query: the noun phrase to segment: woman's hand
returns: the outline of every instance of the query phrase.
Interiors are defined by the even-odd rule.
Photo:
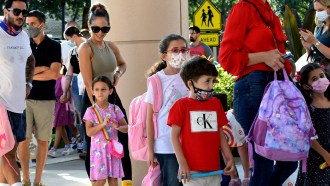
[[[120,76],[120,72],[116,71],[114,74],[114,80],[113,84],[115,87],[118,83]]]
[[[64,92],[60,98],[60,103],[66,103],[68,100],[69,99],[66,93],[65,94]]]
[[[266,52],[264,52],[264,62],[267,66],[271,67],[274,71],[277,71],[283,68],[284,68],[284,59],[282,58],[283,54],[281,54],[276,48],[275,50],[271,50]]]
[[[308,30],[301,30],[299,31],[300,37],[301,41],[302,39],[302,44],[306,49],[310,49],[310,47],[318,41],[315,37],[313,33]]]

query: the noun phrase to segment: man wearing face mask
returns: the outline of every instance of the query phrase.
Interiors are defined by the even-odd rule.
[[[189,28],[189,34],[190,42],[191,42],[189,46],[190,54],[191,57],[196,56],[203,56],[203,55],[207,57],[212,57],[212,51],[210,47],[201,41],[200,40],[200,31],[199,27],[195,26],[193,26]]]
[[[329,18],[330,11],[329,6],[330,8],[330,0],[315,0],[314,3],[314,8],[316,12],[316,22],[317,26],[315,30],[314,34],[308,30],[302,29],[299,31],[300,35],[300,39],[302,44],[306,50],[306,51],[311,58],[311,61],[320,63],[321,65],[323,59],[326,58],[330,59],[330,33],[328,29],[330,25],[330,16]],[[328,70],[330,67],[327,67]]]
[[[23,177],[23,185],[31,185],[29,173],[29,162],[30,156],[29,145],[31,140],[32,132],[34,133],[37,140],[38,146],[36,161],[36,172],[34,181],[34,185],[41,186],[41,178],[45,163],[48,151],[48,142],[51,136],[54,118],[55,102],[55,86],[56,80],[59,76],[61,65],[61,47],[59,43],[47,37],[44,32],[46,19],[45,14],[37,10],[33,10],[29,14],[26,21],[28,34],[31,36],[30,44],[32,52],[36,59],[36,66],[33,78],[33,88],[26,101],[27,106],[26,109],[26,140],[19,145],[19,155],[21,162]]]

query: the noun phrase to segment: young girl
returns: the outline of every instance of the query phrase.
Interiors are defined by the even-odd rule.
[[[188,91],[179,75],[182,63],[186,62],[188,55],[188,48],[186,40],[181,35],[171,34],[161,40],[159,46],[162,62],[159,62],[158,65],[153,67],[149,74],[150,75],[157,71],[156,75],[160,78],[162,86],[162,105],[157,118],[157,128],[158,135],[156,139],[154,137],[154,124],[152,120],[153,116],[153,99],[154,101],[152,86],[149,85],[145,100],[148,104],[147,115],[147,129],[148,145],[149,165],[156,165],[156,160],[160,165],[163,185],[168,185],[175,186],[180,184],[177,178],[177,174],[179,166],[171,143],[171,139],[170,135],[171,129],[166,123],[169,111],[174,102],[179,99],[188,95]]]
[[[320,169],[320,165],[325,162],[330,166],[330,143],[329,139],[330,133],[330,98],[329,77],[318,63],[311,63],[304,66],[300,71],[300,78],[297,79],[300,85],[300,88],[304,96],[309,107],[310,114],[317,134],[318,138],[312,141],[311,147],[307,161],[307,173],[302,173],[301,165],[297,177],[296,185],[313,185],[324,186],[329,185],[330,181],[330,168]]]
[[[65,66],[63,64],[61,71],[62,76],[56,80],[55,93],[57,101],[55,105],[54,126],[56,129],[55,139],[54,146],[48,151],[48,155],[54,158],[57,156],[57,148],[62,138],[65,144],[65,145],[64,149],[61,154],[64,155],[68,155],[72,153],[73,149],[71,148],[69,139],[66,131],[65,126],[68,126],[73,127],[73,121],[74,123],[72,108],[71,87],[68,90],[69,93],[67,98],[65,99],[61,98],[64,89],[65,79],[64,75],[65,75],[67,71]]]
[[[86,124],[86,132],[89,137],[91,137],[90,162],[90,179],[94,182],[93,186],[103,186],[106,182],[107,178],[109,186],[117,186],[117,178],[121,178],[125,176],[124,175],[121,159],[112,156],[108,150],[109,141],[107,141],[102,131],[104,127],[112,140],[118,140],[118,130],[123,133],[127,133],[127,124],[123,114],[120,108],[117,105],[108,103],[108,96],[112,94],[114,90],[110,79],[104,76],[98,76],[93,80],[92,85],[92,93],[94,97],[95,102],[94,106],[88,108],[83,118]],[[101,117],[102,123],[99,123],[98,119],[93,107],[98,111]]]

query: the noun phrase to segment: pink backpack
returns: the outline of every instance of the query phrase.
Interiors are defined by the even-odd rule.
[[[12,131],[11,126],[9,122],[7,111],[5,106],[4,105],[0,105],[0,157],[4,156],[5,154],[13,149],[15,144],[15,140]]]
[[[146,94],[145,93],[133,99],[129,107],[129,119],[128,132],[130,151],[133,159],[143,161],[148,161],[148,146],[146,126],[147,109],[148,103],[144,102]],[[162,105],[162,90],[161,81],[158,75],[154,74],[148,78],[148,84],[151,84],[152,86],[154,100],[153,109],[154,112],[153,117],[154,129],[155,139],[158,135],[157,125],[157,121],[158,113]]]
[[[254,144],[255,152],[262,156],[271,160],[286,161],[294,161],[303,160],[303,171],[306,171],[306,162],[311,143],[311,139],[315,134],[315,130],[313,126],[306,102],[304,98],[300,92],[288,78],[288,75],[284,69],[283,73],[285,80],[278,82],[276,72],[274,72],[274,81],[268,84],[265,90],[259,110],[254,121],[247,137],[249,144],[249,155],[251,163],[253,164],[252,154],[253,155],[252,141]]]
[[[142,181],[142,182],[141,186],[161,186],[162,184],[161,173],[160,166],[158,163],[157,166],[153,167],[152,165],[150,166],[147,174]]]
[[[8,117],[7,111],[5,106],[0,104],[0,157],[4,157],[7,162],[14,172],[18,175],[20,174],[15,170],[13,166],[10,162],[5,155],[7,153],[13,149],[15,145],[15,140]]]

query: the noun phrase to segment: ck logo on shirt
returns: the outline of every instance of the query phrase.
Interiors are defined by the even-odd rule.
[[[191,111],[190,114],[191,132],[217,132],[218,130],[218,128],[217,115],[215,111]]]

